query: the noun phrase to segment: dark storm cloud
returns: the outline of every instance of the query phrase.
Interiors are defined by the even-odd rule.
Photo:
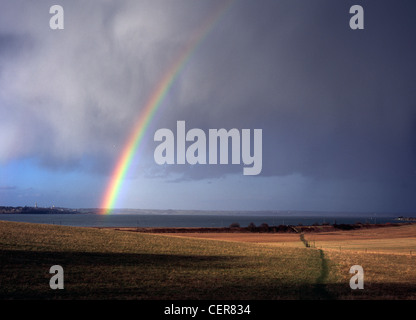
[[[2,30],[0,60],[1,72],[0,109],[0,131],[2,138],[0,145],[0,161],[10,161],[24,157],[37,157],[44,166],[52,168],[68,168],[95,161],[94,170],[109,172],[148,97],[171,61],[189,37],[190,32],[186,32],[202,13],[191,15],[191,21],[183,22],[183,2],[169,3],[162,1],[125,1],[116,3],[108,1],[62,3],[65,10],[65,30],[53,31],[49,29],[49,1],[29,2],[24,0],[6,3],[2,8],[0,26]]]
[[[13,55],[23,50],[26,45],[30,42],[29,39],[25,39],[24,37],[14,36],[13,36],[9,34],[1,34],[0,32],[0,56],[11,55]]]
[[[181,78],[176,88],[183,96],[172,104],[172,118],[185,119],[191,127],[263,128],[263,175],[284,175],[298,172],[308,176],[330,179],[343,178],[359,178],[385,180],[402,177],[413,179],[415,158],[414,138],[416,113],[415,102],[415,42],[408,37],[408,30],[416,30],[408,2],[383,6],[378,1],[365,4],[366,30],[353,32],[349,27],[348,5],[325,1],[307,2],[293,1],[268,3],[261,6],[244,2],[230,13],[231,19],[207,41]],[[199,90],[191,90],[194,83],[199,84]],[[227,167],[220,167],[218,171],[228,172]]]
[[[214,128],[263,129],[263,176],[286,176],[297,174],[317,182],[321,190],[335,186],[348,189],[371,185],[390,193],[411,194],[415,190],[416,74],[415,6],[412,1],[366,1],[362,3],[365,11],[365,29],[352,31],[349,27],[349,6],[358,3],[347,1],[255,1],[235,2],[195,51],[169,91],[146,135],[140,161],[133,169],[133,175],[172,176],[173,181],[204,179],[242,173],[242,166],[157,166],[153,160],[154,143],[152,134],[159,128],[175,128],[176,120],[185,120],[188,128]],[[8,3],[8,8],[1,13],[0,61],[1,71],[0,101],[2,105],[0,133],[5,137],[0,144],[0,160],[7,161],[28,156],[40,157],[44,166],[70,168],[79,166],[109,174],[141,109],[163,75],[186,45],[193,32],[218,2],[162,1],[72,2],[65,5],[65,32],[53,33],[47,27],[48,13],[39,3],[27,5],[33,9],[21,13],[21,23],[13,26],[12,13],[19,13],[18,4]],[[44,27],[37,26],[38,20],[47,18]],[[11,58],[15,52],[23,53]]]

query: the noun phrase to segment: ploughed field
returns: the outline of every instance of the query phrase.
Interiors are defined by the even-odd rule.
[[[361,299],[387,298],[412,299],[416,297],[415,255],[393,253],[375,253],[362,251],[355,253],[351,250],[331,248],[319,247],[319,241],[331,241],[329,237],[317,239],[318,234],[305,234],[302,242],[299,234],[258,234],[220,233],[155,234],[136,232],[125,232],[114,229],[99,229],[23,223],[0,221],[0,299],[7,299],[219,299],[251,299],[255,300],[286,299]],[[349,285],[349,265],[362,264],[365,274],[365,290],[352,290]],[[52,265],[61,265],[64,271],[64,290],[52,290],[48,284],[52,276],[48,271]],[[412,224],[401,239],[401,246],[405,248],[407,239],[415,237],[415,229]],[[314,235],[315,247],[306,247],[304,241]],[[394,243],[398,238],[391,237],[386,230],[383,240],[390,239]],[[396,232],[405,227],[387,228]],[[349,241],[337,237],[335,241]]]

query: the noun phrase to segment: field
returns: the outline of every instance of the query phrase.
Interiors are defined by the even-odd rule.
[[[416,225],[404,225],[399,227],[391,227],[372,229],[317,233],[305,235],[305,239],[309,241],[317,247],[325,249],[350,250],[360,252],[384,253],[410,255],[416,254]]]
[[[305,236],[305,239],[310,241],[311,244],[325,251],[326,255],[330,260],[335,262],[339,270],[347,271],[353,265],[358,264],[362,266],[365,272],[365,290],[360,290],[359,294],[361,299],[416,299],[416,224],[397,227],[384,228],[369,230],[356,230],[333,233],[311,234]],[[345,282],[348,278],[352,276],[345,272],[338,272],[343,274]]]
[[[367,235],[356,230],[330,233],[305,234],[302,242],[299,234],[277,234],[223,233],[153,234],[106,229],[81,228],[0,221],[0,299],[165,299],[172,300],[229,299],[233,300],[318,299],[416,299],[416,253],[411,255],[409,250],[415,250],[416,225],[372,230]],[[349,286],[349,268],[355,264],[361,264],[365,271],[365,290],[351,290]],[[49,268],[53,265],[60,265],[64,268],[65,290],[52,290],[49,286]],[[305,241],[313,243],[315,247],[305,247]]]

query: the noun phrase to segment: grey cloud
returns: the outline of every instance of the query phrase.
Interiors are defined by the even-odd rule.
[[[182,30],[173,28],[172,24],[183,15],[177,5],[151,1],[97,2],[72,2],[64,5],[65,13],[65,31],[51,31],[48,26],[49,16],[49,1],[35,3],[23,2],[8,3],[2,11],[2,24],[5,34],[1,36],[0,73],[1,89],[0,93],[2,137],[6,138],[0,143],[0,159],[6,161],[27,156],[40,157],[43,164],[55,166],[69,162],[75,163],[86,155],[104,160],[97,164],[112,163],[117,155],[114,146],[122,145],[147,99],[164,70],[187,36]],[[13,17],[19,16],[21,23],[14,23]],[[21,4],[25,8],[24,12],[19,11]],[[109,166],[103,165],[108,172]]]
[[[412,179],[416,155],[414,151],[415,109],[415,94],[412,88],[415,81],[415,65],[412,55],[416,52],[414,42],[408,42],[403,25],[396,21],[386,24],[386,11],[376,18],[375,13],[380,11],[380,5],[373,3],[366,6],[369,16],[369,30],[362,34],[352,33],[347,24],[346,6],[321,2],[329,7],[320,14],[322,7],[315,3],[297,10],[297,20],[292,23],[287,19],[282,22],[267,13],[267,5],[257,11],[260,23],[251,25],[245,20],[250,14],[242,11],[238,26],[239,34],[234,41],[231,30],[223,30],[211,44],[209,39],[203,47],[207,51],[197,56],[181,80],[181,109],[174,112],[194,124],[215,127],[259,127],[264,129],[264,175],[283,175],[295,172],[322,178],[362,178],[380,181],[403,177]],[[407,2],[403,5],[393,5],[392,11],[405,16],[404,20],[410,30],[416,26],[408,17]],[[285,27],[292,32],[287,34],[281,31]],[[195,82],[201,90],[191,89]],[[296,2],[289,13],[294,15]],[[373,31],[371,21],[377,29]]]
[[[177,120],[186,120],[188,128],[258,128],[263,129],[263,176],[284,176],[295,174],[328,181],[339,179],[364,180],[382,184],[390,192],[393,185],[414,190],[415,136],[415,42],[408,35],[415,27],[410,2],[369,2],[365,5],[367,28],[361,33],[351,31],[348,26],[348,4],[331,1],[262,1],[262,5],[249,1],[237,1],[198,48],[174,83],[146,135],[142,161],[134,171],[138,175],[145,171],[148,176],[172,176],[174,181],[220,177],[230,174],[242,174],[242,166],[171,166],[162,168],[153,163],[153,132],[159,128],[174,128]],[[187,43],[193,31],[217,2],[192,3],[188,1],[136,1],[106,2],[72,2],[66,6],[66,26],[64,32],[55,34],[37,22],[50,17],[38,3],[31,12],[22,13],[27,22],[13,27],[7,13],[19,11],[11,2],[0,18],[4,32],[0,40],[0,68],[1,135],[8,138],[0,143],[0,157],[2,161],[30,155],[40,157],[45,166],[85,166],[108,175],[140,111],[161,77]]]

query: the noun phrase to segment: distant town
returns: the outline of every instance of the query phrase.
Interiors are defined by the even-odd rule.
[[[0,206],[0,214],[85,214],[89,213],[93,214],[98,213],[98,209],[76,209],[57,207],[53,206],[49,207],[40,207],[35,204],[35,206],[19,206],[15,207],[11,206]]]
[[[402,221],[416,221],[416,218],[414,217],[405,217],[401,216],[397,218],[397,220]]]

